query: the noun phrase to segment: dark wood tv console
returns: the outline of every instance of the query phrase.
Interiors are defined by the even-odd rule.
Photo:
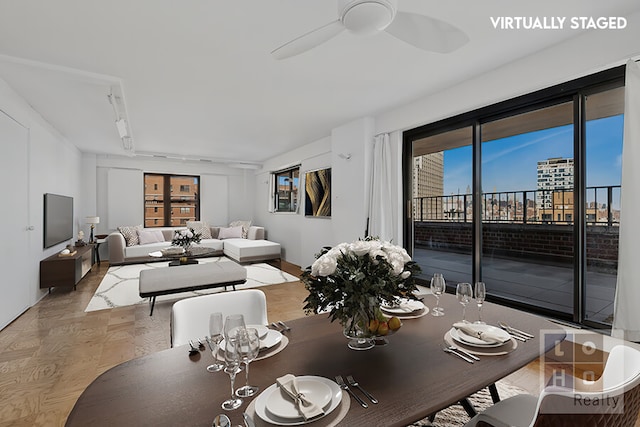
[[[70,251],[76,251],[75,255],[61,256],[57,253],[40,261],[40,289],[48,288],[50,293],[52,287],[61,286],[73,286],[75,290],[77,283],[91,270],[93,263],[93,255],[94,245],[88,244],[88,245],[76,247]]]

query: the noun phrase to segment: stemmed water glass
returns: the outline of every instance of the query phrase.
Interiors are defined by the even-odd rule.
[[[239,372],[242,359],[240,351],[239,338],[243,332],[239,331],[236,335],[225,337],[225,347],[224,351],[225,357],[225,365],[224,372],[230,375],[231,391],[231,397],[222,403],[222,408],[226,410],[234,410],[241,406],[242,402],[243,402],[241,398],[235,396],[235,389],[234,389],[236,374]]]
[[[239,342],[239,349],[242,362],[245,364],[245,385],[236,390],[236,395],[242,397],[249,397],[254,395],[258,392],[259,388],[254,386],[249,386],[249,363],[255,359],[258,355],[260,346],[260,341],[258,331],[253,328],[247,328],[246,330],[242,331],[238,334]]]
[[[227,316],[225,320],[224,329],[224,335],[225,339],[231,336],[236,336],[239,331],[246,329],[244,318],[243,314],[233,314]]]
[[[466,307],[469,303],[473,297],[473,293],[472,288],[470,283],[458,283],[456,289],[456,294],[458,301],[462,304],[463,308],[463,322],[468,323],[466,319]]]
[[[215,362],[211,364],[206,367],[206,370],[210,372],[217,372],[223,369],[224,365],[217,362],[217,358],[218,346],[222,338],[223,328],[223,324],[222,313],[218,312],[210,313],[209,326],[209,331],[210,337],[208,340],[212,354]],[[213,342],[213,345],[210,344]]]
[[[440,295],[444,293],[446,287],[446,283],[443,275],[439,273],[435,273],[431,281],[430,287],[432,292],[436,298],[437,303],[435,308],[433,308],[432,312],[432,316],[444,316],[444,309],[439,306],[439,301]]]
[[[478,308],[478,320],[473,323],[480,324],[486,324],[482,319],[481,315],[482,307],[486,297],[486,288],[484,282],[475,282],[475,297]]]

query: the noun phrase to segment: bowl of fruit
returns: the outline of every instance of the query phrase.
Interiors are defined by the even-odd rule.
[[[384,315],[378,308],[372,315],[367,315],[355,316],[349,319],[344,326],[344,334],[349,340],[348,347],[355,350],[365,350],[370,349],[377,345],[384,345],[388,344],[387,336],[391,335],[398,331],[402,325],[400,319],[394,316],[390,317]]]
[[[377,318],[369,320],[369,331],[372,335],[376,345],[384,345],[388,344],[387,336],[391,335],[398,331],[401,327],[402,323],[399,318],[395,316],[389,317],[386,316],[381,313],[378,313]]]

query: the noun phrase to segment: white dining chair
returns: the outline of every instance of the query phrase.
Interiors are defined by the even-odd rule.
[[[632,347],[618,344],[611,350],[601,377],[593,383],[586,383],[577,378],[573,378],[574,388],[546,387],[538,398],[527,394],[513,396],[497,403],[470,420],[464,427],[540,427],[544,426],[581,427],[634,427],[640,411],[640,351]]]
[[[173,305],[171,315],[171,347],[187,344],[192,339],[201,339],[209,335],[209,317],[212,312],[221,312],[224,320],[229,314],[243,314],[246,325],[268,325],[266,299],[264,292],[256,289],[234,291],[217,293],[189,298],[178,301]]]

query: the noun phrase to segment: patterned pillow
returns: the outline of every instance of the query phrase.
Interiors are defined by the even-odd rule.
[[[246,221],[238,220],[239,221],[234,221],[229,224],[229,227],[233,227],[242,226],[242,238],[247,238],[248,234],[248,230],[251,225],[252,221],[250,220]]]
[[[201,239],[212,239],[211,231],[209,225],[204,221],[187,221],[186,224],[187,228],[193,229],[197,233],[201,234]]]
[[[139,244],[138,231],[143,229],[142,225],[135,226],[128,226],[118,227],[118,231],[124,236],[126,242],[126,246],[133,246]]]

